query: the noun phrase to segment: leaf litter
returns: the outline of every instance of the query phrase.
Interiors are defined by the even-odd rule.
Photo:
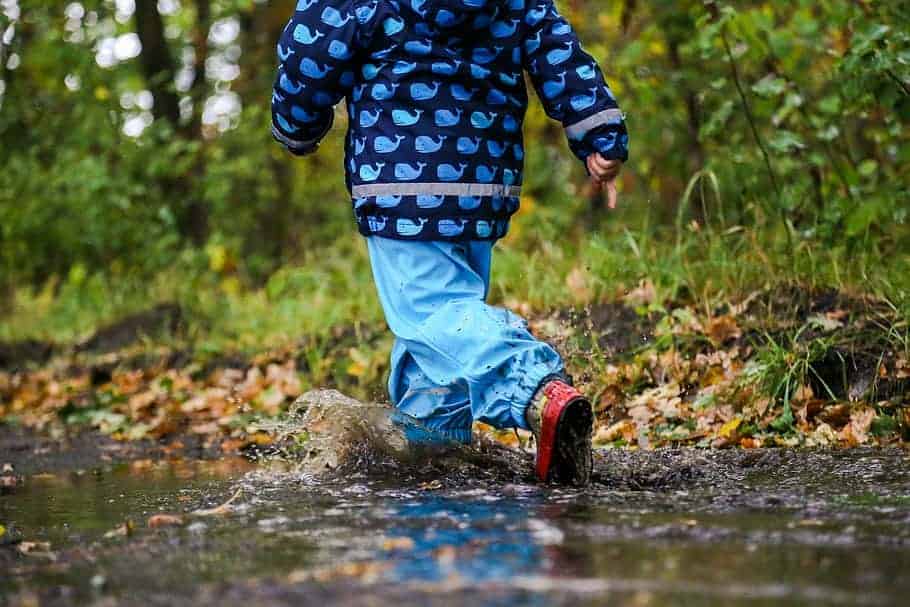
[[[754,293],[739,302],[719,304],[712,309],[658,301],[654,286],[644,281],[621,301],[532,317],[529,325],[538,336],[553,341],[564,354],[577,384],[593,398],[597,416],[595,443],[598,447],[652,448],[677,445],[709,447],[840,446],[904,443],[910,426],[910,337],[906,323],[884,302],[865,297],[790,287]],[[25,426],[57,435],[72,427],[89,427],[123,441],[148,439],[177,443],[189,436],[199,437],[208,447],[225,453],[267,451],[277,438],[268,421],[287,418],[291,404],[307,389],[324,381],[364,400],[381,394],[390,342],[381,327],[374,331],[334,331],[336,342],[314,349],[311,342],[292,344],[248,358],[226,357],[230,364],[204,363],[162,349],[157,358],[145,351],[140,365],[131,351],[93,356],[75,351],[42,367],[0,374],[0,416]],[[498,432],[478,424],[477,431],[513,446],[526,446],[531,437],[518,432]],[[569,281],[583,291],[582,269]]]

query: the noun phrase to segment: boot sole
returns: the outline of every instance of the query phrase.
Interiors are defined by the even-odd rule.
[[[558,483],[584,487],[590,483],[593,466],[592,438],[594,418],[592,407],[587,400],[580,398],[568,404],[560,416],[556,431],[556,443],[551,468],[553,480]]]

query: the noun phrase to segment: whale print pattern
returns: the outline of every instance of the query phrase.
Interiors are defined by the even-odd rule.
[[[502,238],[508,230],[510,216],[518,210],[525,154],[521,132],[528,101],[524,73],[528,73],[547,114],[564,125],[571,150],[581,161],[596,150],[608,158],[625,160],[628,155],[628,135],[623,116],[595,61],[584,51],[571,25],[560,15],[553,0],[300,0],[276,47],[279,64],[272,97],[272,133],[292,154],[311,154],[334,124],[335,106],[345,99],[349,120],[345,165],[357,222],[361,233],[401,239],[458,240]]]

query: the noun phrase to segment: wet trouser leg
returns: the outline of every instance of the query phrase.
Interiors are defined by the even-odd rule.
[[[472,421],[480,421],[498,428],[527,428],[524,411],[543,378],[563,372],[563,361],[552,347],[534,338],[521,318],[509,311],[487,305],[485,301],[489,289],[492,242],[477,241],[457,243],[402,241],[370,236],[367,240],[376,285],[388,324],[395,335],[389,390],[392,403],[402,412],[421,421],[429,428],[454,440],[470,442]]]

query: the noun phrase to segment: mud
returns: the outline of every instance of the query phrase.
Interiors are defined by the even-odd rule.
[[[0,522],[7,530],[0,538],[0,600],[11,604],[82,605],[306,605],[313,604],[376,605],[632,605],[678,603],[690,605],[901,605],[910,587],[910,466],[903,450],[797,451],[609,450],[596,453],[594,485],[583,491],[540,486],[533,482],[530,454],[480,440],[473,446],[410,450],[384,407],[359,405],[327,391],[303,398],[295,416],[274,430],[284,448],[261,456],[255,465],[240,459],[200,461],[175,456],[151,460],[144,451],[110,450],[108,461],[96,462],[107,446],[75,441],[55,449],[45,443],[20,460],[22,483],[0,498]],[[26,434],[0,434],[0,462],[21,450]],[[147,527],[151,516],[170,513],[172,526]],[[97,462],[87,471],[77,463]]]
[[[55,344],[38,340],[30,339],[21,341],[9,342],[0,342],[0,370],[6,370],[14,372],[24,370],[29,364],[43,364],[49,361],[54,354],[56,349]]]
[[[179,305],[171,303],[163,303],[141,312],[130,315],[108,325],[101,327],[91,336],[75,346],[77,352],[106,353],[113,352],[137,342],[146,337],[155,337],[164,334],[176,334],[184,325],[184,315]]]

